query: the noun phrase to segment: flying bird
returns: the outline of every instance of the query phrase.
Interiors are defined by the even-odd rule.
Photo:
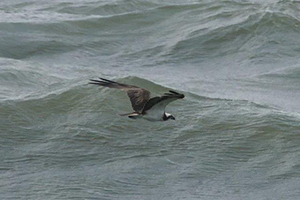
[[[127,92],[127,94],[131,102],[132,107],[134,111],[130,113],[124,114],[119,114],[122,116],[127,116],[132,119],[143,118],[150,121],[166,121],[170,119],[175,120],[175,117],[169,113],[165,113],[165,109],[168,104],[176,100],[185,98],[184,94],[181,94],[171,90],[167,93],[165,93],[161,96],[157,96],[150,99],[150,92],[147,90],[133,85],[129,85],[116,82],[107,79],[101,78],[98,80],[90,79],[89,84],[92,84],[112,88],[120,89]]]

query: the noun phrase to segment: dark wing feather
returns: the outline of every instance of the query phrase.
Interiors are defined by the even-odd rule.
[[[132,107],[135,111],[140,112],[142,111],[146,103],[149,101],[150,97],[150,92],[144,89],[140,88],[136,89],[127,91],[127,95],[129,96],[131,103]]]
[[[143,113],[148,110],[155,106],[160,106],[164,109],[167,105],[173,101],[184,98],[185,97],[184,94],[177,93],[177,92],[169,90],[170,93],[165,93],[163,96],[159,97],[154,97],[149,100],[145,105],[143,111]]]
[[[93,84],[106,87],[120,89],[126,91],[128,96],[130,99],[133,110],[138,111],[136,112],[141,112],[146,104],[150,98],[150,93],[149,91],[142,88],[136,87],[138,86],[124,84],[112,81],[107,79],[101,78],[99,79],[101,80],[97,80],[91,79],[89,83],[89,84]]]

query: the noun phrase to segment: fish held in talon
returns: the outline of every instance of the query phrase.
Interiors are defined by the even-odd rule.
[[[172,114],[165,112],[165,109],[168,104],[176,100],[185,98],[184,94],[179,93],[172,90],[160,96],[152,97],[151,99],[150,92],[147,90],[133,85],[129,85],[117,82],[102,78],[96,79],[90,79],[89,84],[92,84],[100,86],[112,88],[119,89],[126,91],[131,103],[134,112],[124,114],[120,114],[120,116],[126,116],[132,119],[137,119],[141,118],[150,121],[160,121],[175,120],[175,118]]]

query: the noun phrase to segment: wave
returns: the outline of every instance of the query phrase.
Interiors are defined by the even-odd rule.
[[[123,134],[128,131],[132,134],[138,134],[147,130],[159,132],[169,129],[173,131],[175,140],[180,140],[181,143],[189,142],[193,143],[195,134],[215,134],[221,132],[231,134],[239,134],[239,131],[244,132],[242,139],[270,139],[279,137],[285,140],[289,140],[295,136],[299,129],[300,116],[296,114],[285,112],[269,106],[247,101],[204,97],[187,91],[182,91],[187,97],[180,101],[175,101],[166,109],[176,116],[177,120],[175,124],[161,123],[149,123],[146,121],[136,121],[121,117],[116,114],[131,112],[129,99],[124,91],[103,88],[87,84],[87,80],[82,80],[73,85],[65,88],[63,84],[58,90],[54,90],[38,97],[32,98],[13,100],[0,101],[0,119],[3,120],[2,127],[14,125],[31,131],[38,130],[50,129],[52,134],[56,134],[57,131],[73,135],[67,137],[72,137],[79,138],[82,131],[89,133],[98,134],[100,132],[110,138],[119,133]],[[148,80],[131,76],[115,80],[117,81],[140,86],[150,90],[154,96],[170,90],[168,88],[154,83]],[[59,138],[65,137],[63,133]],[[286,134],[281,135],[283,130]]]
[[[3,70],[0,74],[0,81],[3,86],[16,88],[16,84],[20,87],[20,91],[31,91],[31,93],[18,97],[11,94],[1,98],[5,101],[14,101],[18,102],[27,101],[39,101],[43,102],[54,101],[62,102],[66,101],[69,102],[73,97],[71,96],[81,97],[77,99],[80,101],[86,97],[91,98],[92,96],[101,98],[106,95],[116,99],[121,96],[127,100],[126,94],[124,91],[105,88],[88,84],[89,80],[88,79],[84,80],[82,78],[77,80],[73,79],[65,79],[52,75],[45,76],[45,75],[39,72],[27,70]],[[127,77],[116,79],[115,81],[140,87],[149,90],[152,96],[158,96],[170,90],[175,90],[184,94],[192,101],[199,101],[203,100],[210,101],[230,101],[251,103],[250,101],[244,100],[239,100],[223,98],[217,98],[204,96],[191,92],[178,90],[175,88],[169,88],[146,79],[134,76],[127,76]],[[265,105],[252,103],[259,107],[264,107]]]
[[[288,81],[288,80],[292,81],[296,81],[300,80],[300,68],[298,64],[296,65],[288,66],[274,70],[270,71],[271,72],[261,74],[257,76],[257,78],[261,78],[278,79],[282,79]]]
[[[3,44],[0,48],[0,56],[9,58],[22,59],[48,54],[55,54],[83,50],[94,50],[104,55],[118,53],[122,55],[127,54],[124,42],[118,41],[118,37],[126,37],[130,42],[137,38],[143,41],[143,46],[131,50],[130,54],[137,54],[142,51],[157,49],[158,53],[151,56],[169,58],[170,62],[184,61],[188,59],[203,59],[245,52],[251,59],[263,56],[293,55],[299,44],[298,36],[299,17],[297,13],[298,6],[290,3],[278,2],[269,6],[246,2],[239,2],[233,1],[180,4],[155,3],[138,1],[131,1],[118,4],[111,3],[91,2],[79,4],[65,3],[51,5],[39,6],[33,12],[41,16],[34,17],[30,20],[20,16],[18,22],[18,17],[6,17],[17,21],[4,20],[0,24],[2,30],[11,30],[15,34],[19,33],[23,35],[22,40],[17,40],[9,34],[3,36]],[[289,41],[283,41],[281,35],[288,35]],[[86,40],[81,35],[94,35]],[[11,29],[11,23],[16,23],[16,28]],[[289,9],[294,11],[290,13],[285,11]],[[155,44],[151,38],[156,38]],[[273,51],[276,47],[280,51]],[[45,33],[44,37],[39,33]],[[37,19],[42,21],[33,21]],[[105,49],[109,49],[108,53]]]
[[[300,44],[296,36],[297,32],[296,29],[300,24],[298,19],[286,14],[280,13],[261,12],[247,16],[242,16],[235,24],[223,24],[218,27],[211,27],[205,28],[201,26],[197,29],[192,31],[184,38],[175,43],[168,54],[168,55],[177,60],[195,58],[193,59],[204,58],[210,58],[220,56],[230,55],[239,53],[240,54],[244,52],[249,55],[251,59],[264,56],[273,55],[274,57],[278,57],[278,55],[288,55],[286,54],[294,55],[296,45],[291,45],[295,48],[293,49],[287,46],[282,46],[283,41],[285,43],[287,42],[282,40],[282,34],[291,39],[288,43]],[[220,16],[214,16],[218,19],[223,18],[225,13],[221,13]],[[278,51],[274,51],[274,49],[279,49]],[[232,16],[230,12],[228,16]]]
[[[127,1],[122,1],[118,6],[113,3],[104,4],[100,2],[81,3],[77,4],[69,3],[40,5],[35,11],[59,13],[64,14],[52,21],[36,22],[29,20],[15,24],[9,21],[0,23],[0,28],[4,28],[4,34],[1,40],[0,57],[11,58],[18,60],[25,60],[37,57],[39,62],[45,58],[51,59],[59,55],[62,60],[66,58],[73,64],[73,60],[77,53],[92,59],[94,64],[107,62],[105,68],[124,62],[132,68],[136,67],[129,64],[136,62],[144,67],[148,65],[154,66],[169,65],[183,66],[187,64],[199,66],[203,60],[214,61],[218,58],[227,59],[237,54],[239,61],[250,63],[259,61],[263,57],[265,62],[275,63],[281,56],[290,56],[296,59],[300,44],[298,38],[299,15],[297,14],[298,4],[294,3],[277,2],[270,5],[250,2],[239,2],[233,1],[185,3],[181,4],[167,3],[153,3],[138,1],[130,1],[127,10]],[[50,73],[46,70],[24,71],[18,68],[16,71],[12,70],[2,71],[0,77],[5,84],[6,89],[0,94],[0,98],[12,100],[16,99],[25,100],[44,98],[50,95],[58,95],[78,87],[80,92],[81,85],[86,82],[80,78],[75,85],[71,80],[65,80],[60,77],[44,75]],[[290,79],[297,80],[299,74],[296,70],[282,74],[282,79]],[[156,87],[149,83],[151,89],[158,93],[163,90],[160,85]],[[233,71],[237,68],[228,67],[228,71]],[[146,84],[146,79],[137,83]],[[212,61],[207,68],[216,64]],[[133,82],[138,81],[134,79],[125,81]],[[23,9],[27,4],[20,5]],[[71,15],[78,15],[73,19]],[[267,79],[270,74],[263,77]],[[253,67],[245,65],[241,67]],[[73,70],[71,66],[68,72]],[[9,81],[15,78],[15,82]],[[50,90],[44,90],[47,86]],[[290,10],[295,12],[286,12]],[[88,12],[93,9],[92,13]]]
[[[22,2],[22,0],[1,2],[0,18],[0,124],[4,161],[3,170],[8,171],[7,184],[28,188],[27,180],[44,180],[48,183],[67,183],[68,178],[79,180],[73,186],[81,189],[80,180],[86,181],[86,172],[90,172],[92,178],[101,167],[100,175],[107,172],[103,186],[88,188],[94,190],[85,196],[93,196],[100,189],[108,196],[119,196],[123,193],[141,196],[152,193],[160,197],[175,191],[171,184],[164,184],[166,179],[180,181],[180,191],[186,191],[199,186],[199,180],[204,180],[202,197],[225,191],[229,200],[240,195],[235,192],[243,190],[247,196],[253,197],[254,192],[260,196],[268,196],[274,187],[280,188],[281,196],[298,196],[288,191],[297,191],[297,184],[287,184],[296,177],[299,166],[299,131],[300,125],[299,104],[299,45],[299,1],[222,0],[218,1],[205,0],[199,1],[169,0],[159,1],[127,0],[107,1],[85,0],[67,1],[63,0]],[[153,96],[160,95],[171,89],[184,93],[186,97],[167,106],[166,111],[175,116],[176,120],[162,123],[143,120],[133,120],[117,115],[132,111],[129,99],[124,91],[90,85],[88,80],[97,78],[98,74],[102,77],[124,83],[136,85],[150,90]],[[55,195],[57,187],[43,188],[32,182],[37,187],[30,191],[21,190],[17,195],[35,196],[35,189],[40,190],[39,195]],[[142,188],[125,180],[142,181],[148,178],[147,173],[155,176]],[[70,186],[58,191],[60,196],[77,196]],[[66,175],[66,170],[71,172],[65,177],[51,179],[51,174]],[[157,193],[160,183],[165,187],[162,195]],[[20,173],[26,175],[23,182],[18,181]],[[171,172],[165,176],[160,176],[167,171]],[[122,172],[116,175],[113,170]]]
[[[20,98],[6,98],[3,102],[11,103],[13,102],[23,104],[23,103],[33,105],[31,106],[39,105],[44,108],[50,108],[50,105],[58,105],[64,107],[64,110],[72,109],[73,105],[82,106],[87,106],[93,109],[98,109],[105,104],[106,105],[110,105],[110,99],[115,99],[117,104],[123,108],[130,106],[129,100],[125,92],[120,90],[115,90],[88,84],[88,80],[66,80],[66,82],[62,82],[61,79],[55,78],[55,81],[49,81],[51,77],[42,77],[38,75],[35,80],[32,76],[31,72],[28,78],[25,74],[22,73],[26,78],[16,75],[10,74],[14,77],[12,79],[6,74],[4,74],[6,78],[13,82],[20,84],[22,83],[28,90],[34,91],[37,93]],[[221,98],[213,98],[199,95],[192,92],[177,90],[178,91],[185,94],[186,96],[185,100],[192,104],[195,103],[197,104],[202,101],[207,102],[211,102],[225,104],[247,105],[257,109],[274,110],[272,111],[281,112],[277,108],[262,104],[245,100],[240,100]],[[153,97],[154,96],[160,95],[169,90],[175,90],[177,88],[169,88],[145,79],[133,76],[128,76],[128,77],[117,79],[116,81],[141,87],[150,91]],[[28,87],[33,87],[38,85],[42,88],[39,91],[35,88],[28,89]],[[117,99],[123,99],[128,105],[124,106],[123,102],[118,102]],[[31,80],[30,84],[25,85],[26,79]],[[46,87],[52,89],[45,91]],[[0,80],[2,80],[1,78],[3,74],[0,74]],[[41,92],[43,87],[45,92]]]

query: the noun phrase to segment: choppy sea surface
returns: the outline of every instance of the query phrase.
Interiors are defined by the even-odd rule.
[[[0,0],[0,199],[140,199],[269,200],[299,200],[300,194],[300,2],[289,0],[197,0]],[[168,105],[167,110],[176,117],[176,121],[154,122],[127,119],[116,114],[131,112],[130,102],[124,92],[87,84],[89,79],[102,77],[146,88],[155,96],[172,89],[184,93],[186,98]]]

